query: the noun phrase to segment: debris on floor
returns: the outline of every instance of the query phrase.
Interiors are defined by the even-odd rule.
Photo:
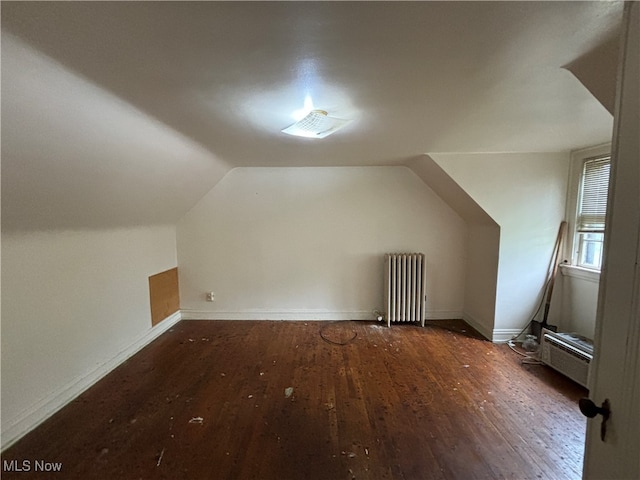
[[[288,387],[284,390],[285,398],[290,398],[293,393],[293,387]]]
[[[161,463],[165,450],[165,448],[163,448],[158,459],[157,464],[156,466],[159,467]]]
[[[203,424],[203,417],[194,417],[190,419],[188,423],[201,424]]]

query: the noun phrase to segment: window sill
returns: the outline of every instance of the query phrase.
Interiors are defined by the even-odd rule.
[[[571,265],[561,264],[560,269],[563,275],[566,276],[577,278],[595,283],[599,283],[600,277],[600,271],[588,269]]]

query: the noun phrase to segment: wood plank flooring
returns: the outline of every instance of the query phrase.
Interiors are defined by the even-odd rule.
[[[461,321],[431,322],[424,328],[411,325],[393,325],[391,329],[374,322],[336,322],[182,321],[1,455],[4,479],[261,479],[375,480],[390,479],[580,479],[586,421],[577,408],[577,400],[588,392],[545,366],[520,364],[520,358],[505,345],[495,345],[482,339]],[[35,472],[36,461],[61,464],[61,472]],[[29,463],[29,472],[7,472],[12,460]]]

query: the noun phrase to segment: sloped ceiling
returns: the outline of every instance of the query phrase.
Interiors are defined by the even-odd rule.
[[[24,2],[2,2],[2,217],[3,229],[104,227],[156,223],[174,223],[234,166],[291,166],[398,165],[429,152],[500,152],[563,151],[609,141],[613,117],[564,67],[617,36],[622,2]],[[294,138],[279,131],[293,122],[292,113],[302,108],[308,95],[316,107],[353,121],[340,132],[321,140]]]

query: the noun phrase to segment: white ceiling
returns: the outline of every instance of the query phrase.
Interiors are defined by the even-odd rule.
[[[613,117],[565,67],[617,35],[623,3],[619,2],[2,2],[2,229],[109,226],[175,222],[231,168],[237,166],[295,166],[398,165],[423,153],[565,151],[610,140]],[[335,134],[321,140],[290,137],[279,131],[293,122],[292,113],[301,108],[309,94],[315,107],[354,121]]]

